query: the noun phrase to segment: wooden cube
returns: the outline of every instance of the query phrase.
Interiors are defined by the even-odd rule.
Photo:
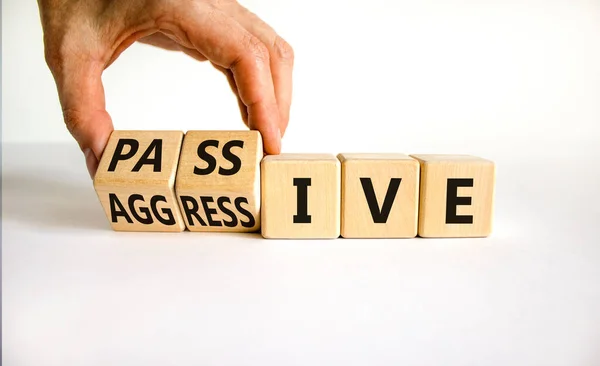
[[[342,176],[341,215],[341,236],[345,238],[414,238],[417,234],[419,190],[419,162],[405,154],[374,154],[339,154]]]
[[[94,180],[94,187],[114,231],[143,231],[182,232],[185,228],[174,190],[176,172],[183,136],[182,131],[113,131],[100,161]]]
[[[261,164],[262,202],[262,234],[264,238],[292,239],[296,238],[313,239],[332,239],[340,237],[340,203],[341,187],[340,162],[334,155],[326,154],[282,154],[266,156]]]
[[[422,237],[485,237],[491,234],[492,228],[495,185],[495,164],[491,161],[478,157],[466,155],[454,155],[416,154],[411,156],[418,160],[421,166],[421,176],[419,222],[418,234]]]
[[[191,231],[232,232],[254,232],[260,229],[260,163],[263,156],[263,147],[261,135],[256,131],[190,131],[185,134],[176,182],[176,190],[182,214],[187,227]]]

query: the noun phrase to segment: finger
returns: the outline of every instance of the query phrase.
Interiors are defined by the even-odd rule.
[[[213,63],[232,71],[240,98],[248,111],[248,124],[250,129],[255,129],[261,132],[266,152],[270,154],[279,154],[281,147],[281,136],[279,128],[280,119],[269,62],[269,51],[265,45],[233,19],[214,7],[203,4],[197,4],[196,6],[177,13],[174,18],[177,22],[177,26],[173,26],[171,22],[162,24],[161,28],[165,27],[181,39],[184,46],[196,49]]]
[[[64,121],[69,131],[77,142],[86,159],[86,163],[90,176],[94,177],[105,147],[114,128],[110,116],[105,108],[105,97],[101,77],[103,69],[103,64],[78,58],[72,58],[56,67],[51,67],[54,71],[59,97],[63,112]]]
[[[246,107],[242,101],[239,95],[235,81],[234,76],[231,70],[225,69],[217,65],[213,64],[214,67],[225,75],[232,91],[236,97],[242,118],[245,125],[249,127],[248,122],[248,112]]]
[[[228,13],[239,23],[251,33],[258,38],[268,47],[270,55],[270,64],[276,96],[281,118],[280,123],[280,128],[282,136],[284,135],[289,122],[292,99],[292,79],[294,59],[294,52],[291,46],[275,32],[276,31],[256,15],[235,1],[228,9]]]

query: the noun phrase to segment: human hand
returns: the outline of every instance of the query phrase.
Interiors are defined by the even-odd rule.
[[[237,97],[243,121],[250,128],[262,132],[266,154],[278,154],[281,149],[281,139],[288,125],[292,94],[293,49],[268,25],[234,0],[134,0],[122,1],[100,0],[38,0],[44,38],[45,58],[55,80],[66,126],[84,153],[88,170],[93,177],[113,128],[112,120],[105,107],[105,96],[101,78],[103,71],[113,63],[126,48],[138,41],[171,50],[179,50],[201,61],[207,61],[224,74]]]

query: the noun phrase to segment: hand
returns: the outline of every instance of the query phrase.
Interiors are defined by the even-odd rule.
[[[288,125],[292,94],[293,49],[273,29],[234,0],[38,0],[44,36],[46,62],[55,80],[66,126],[85,154],[88,170],[93,177],[113,128],[112,120],[105,108],[105,97],[101,78],[103,71],[113,63],[124,50],[137,41],[172,50],[179,50],[201,61],[208,61],[216,68],[225,74],[237,98],[243,121],[250,128],[262,132],[266,154],[279,154],[281,147],[281,139]]]

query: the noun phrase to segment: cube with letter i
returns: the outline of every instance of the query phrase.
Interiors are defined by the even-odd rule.
[[[266,156],[262,161],[261,166],[262,201],[262,237],[273,239],[334,239],[340,237],[340,191],[341,187],[340,162],[334,155],[326,154],[282,154]]]
[[[193,231],[234,232],[251,232],[258,231],[260,224],[260,162],[263,156],[263,147],[261,135],[258,131],[188,131],[185,136],[176,181],[176,190],[182,214],[188,230]]]
[[[422,237],[485,237],[490,235],[492,230],[495,184],[495,164],[489,160],[474,156],[466,155],[418,154],[411,156],[418,160],[421,166],[421,179],[418,235]]]
[[[405,154],[353,153],[355,154],[339,154],[342,170],[342,197],[341,207],[342,211],[341,234],[343,238],[414,238],[417,234],[418,203],[419,197],[419,162]]]
[[[94,180],[94,187],[111,225],[114,231],[147,231],[182,232],[185,228],[174,191],[175,176],[184,132],[178,131],[113,131],[100,161]]]

